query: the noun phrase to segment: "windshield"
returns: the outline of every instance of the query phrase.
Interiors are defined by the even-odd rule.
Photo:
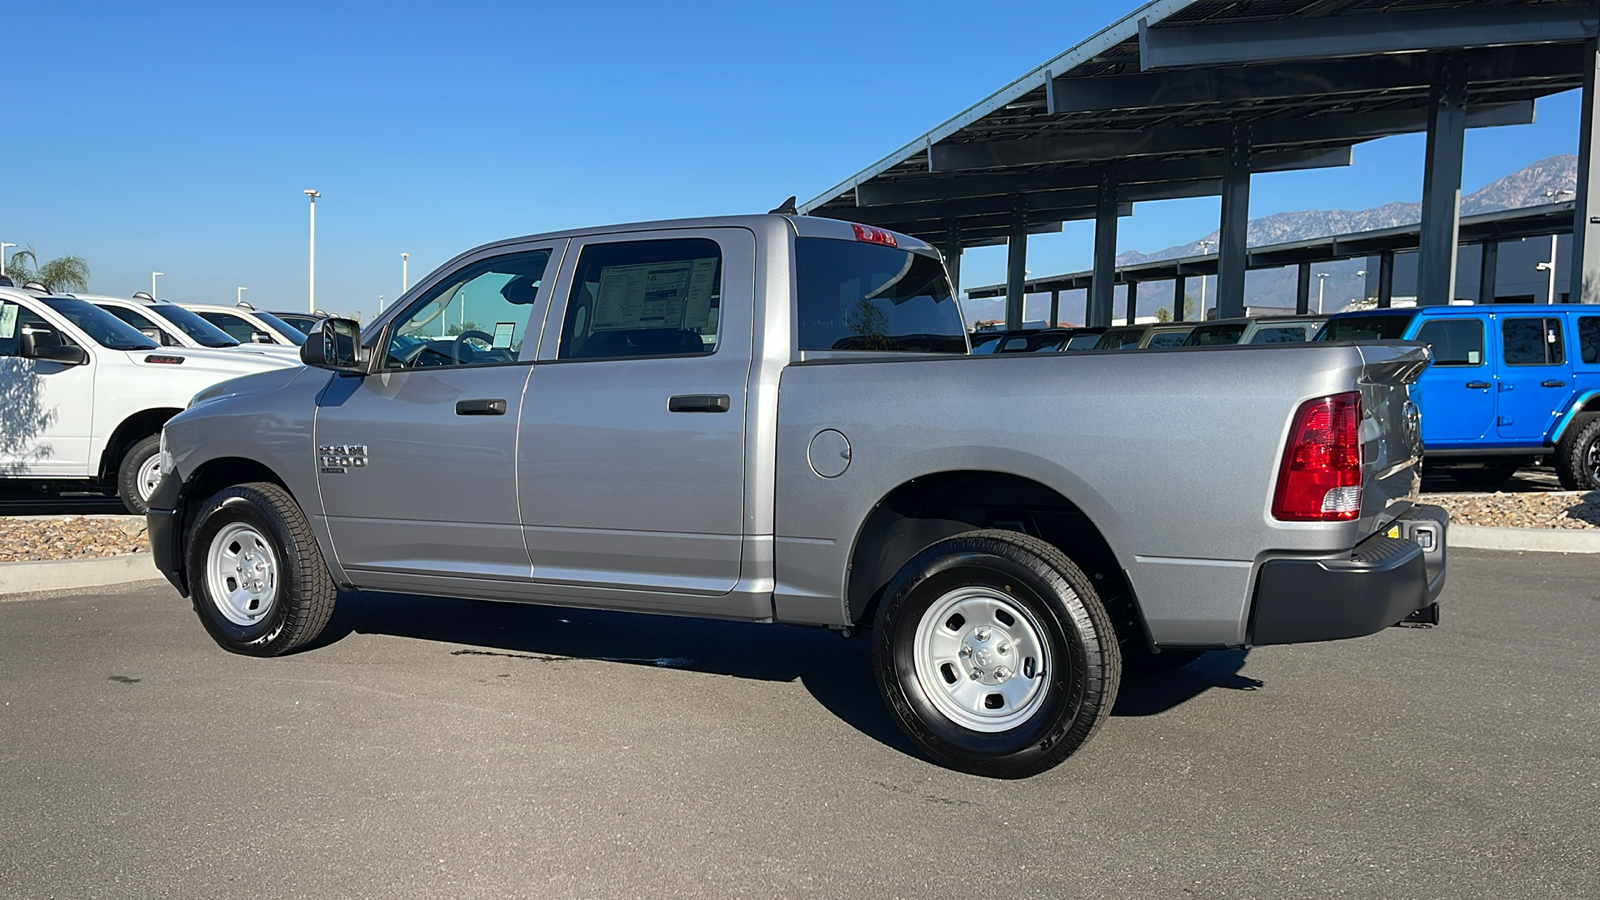
[[[174,304],[162,304],[145,308],[151,313],[167,321],[201,346],[213,348],[236,347],[239,343],[220,329],[188,310]]]
[[[1413,316],[1404,314],[1394,315],[1360,315],[1330,319],[1316,337],[1316,341],[1398,340],[1402,338]]]
[[[64,317],[101,346],[115,350],[145,350],[156,349],[159,345],[131,326],[103,310],[85,301],[72,298],[46,297],[41,300],[53,310]]]
[[[1198,346],[1229,345],[1238,343],[1247,327],[1247,323],[1221,323],[1196,326],[1184,342],[1184,346]]]
[[[269,312],[255,311],[252,315],[268,325],[286,340],[297,346],[304,345],[307,335]]]
[[[820,238],[803,238],[795,240],[799,349],[967,353],[968,345],[962,318],[940,259],[882,245]]]

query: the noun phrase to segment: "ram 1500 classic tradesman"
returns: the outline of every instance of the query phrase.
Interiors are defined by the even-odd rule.
[[[772,214],[622,226],[521,238],[479,247],[443,265],[361,333],[347,319],[322,321],[304,346],[305,367],[237,380],[204,393],[166,426],[162,478],[149,516],[156,559],[223,648],[266,657],[304,646],[325,626],[341,587],[823,626],[872,634],[877,682],[898,724],[933,759],[968,772],[1013,778],[1042,771],[1072,754],[1110,713],[1125,661],[1180,665],[1204,649],[1356,637],[1405,621],[1435,621],[1445,567],[1445,514],[1418,503],[1420,441],[1408,387],[1429,362],[1423,346],[1357,343],[1115,353],[973,355],[939,255],[923,241],[847,222]],[[1206,479],[1194,477],[1196,453],[1208,460]]]

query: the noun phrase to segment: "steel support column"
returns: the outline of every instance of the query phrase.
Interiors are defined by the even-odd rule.
[[[958,299],[960,295],[960,276],[962,249],[959,224],[952,223],[949,227],[943,250],[943,254],[953,293]]]
[[[1125,324],[1132,324],[1137,316],[1137,282],[1130,280],[1126,282],[1126,307]]]
[[[1306,262],[1298,264],[1296,296],[1296,304],[1295,308],[1296,314],[1304,315],[1309,313],[1309,293],[1311,273],[1311,264]]]
[[[1378,308],[1390,308],[1392,299],[1395,252],[1386,250],[1380,253],[1379,278],[1377,304]]]
[[[1050,292],[1050,310],[1048,327],[1055,327],[1059,322],[1059,298],[1060,292],[1058,288]]]
[[[1462,53],[1450,53],[1440,59],[1438,73],[1430,94],[1419,246],[1417,301],[1419,305],[1446,305],[1454,297],[1466,110],[1466,64]]]
[[[1114,299],[1118,215],[1116,182],[1108,178],[1103,178],[1098,188],[1092,277],[1089,307],[1090,316],[1088,324],[1092,326],[1110,326],[1112,318]]]
[[[1219,237],[1216,308],[1218,318],[1238,317],[1244,315],[1244,295],[1247,259],[1247,235],[1250,177],[1250,124],[1238,123],[1233,126],[1223,180]]]
[[[1005,310],[1005,329],[1012,330],[1020,328],[1022,324],[1025,298],[1024,289],[1026,274],[1027,220],[1025,210],[1019,205],[1013,215],[1011,232],[1008,238],[1006,305]]]
[[[1596,180],[1594,170],[1600,150],[1600,131],[1596,127],[1596,114],[1600,101],[1597,85],[1600,81],[1600,44],[1591,40],[1587,46],[1581,102],[1577,191],[1575,196],[1569,298],[1573,302],[1600,303],[1600,180]]]
[[[1496,295],[1499,242],[1491,240],[1481,245],[1481,255],[1478,303],[1493,303]]]
[[[1176,322],[1185,322],[1185,294],[1186,278],[1180,273],[1174,280],[1174,292],[1172,320]]]

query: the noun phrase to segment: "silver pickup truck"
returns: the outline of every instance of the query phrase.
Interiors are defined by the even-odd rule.
[[[302,350],[307,366],[236,379],[203,392],[163,430],[162,472],[148,518],[155,559],[225,649],[260,656],[284,654],[313,640],[329,619],[338,590],[363,589],[817,626],[871,635],[878,686],[900,727],[934,760],[969,773],[1016,778],[1046,770],[1074,752],[1109,715],[1126,665],[1181,666],[1206,649],[1366,636],[1403,620],[1435,622],[1445,571],[1445,514],[1418,503],[1420,440],[1408,388],[1430,361],[1423,345],[1348,343],[1117,353],[973,356],[941,259],[931,246],[903,235],[833,220],[770,215],[661,222],[530,236],[479,247],[445,264],[361,332],[350,320],[324,320]]]

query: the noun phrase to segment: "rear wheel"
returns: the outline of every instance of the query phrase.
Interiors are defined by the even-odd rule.
[[[317,637],[331,617],[337,592],[306,518],[288,492],[273,483],[255,483],[226,488],[205,502],[189,535],[186,556],[194,608],[206,630],[225,650],[253,656],[277,656],[294,650]]]
[[[1600,413],[1579,413],[1569,424],[1557,446],[1554,461],[1555,468],[1563,489],[1587,491],[1600,490]]]
[[[1514,464],[1494,464],[1476,468],[1457,468],[1448,470],[1449,475],[1460,485],[1477,490],[1489,490],[1501,486],[1517,472],[1518,466]]]
[[[134,515],[147,515],[149,500],[160,480],[159,435],[151,435],[135,443],[124,455],[118,467],[118,494],[126,509]]]
[[[954,769],[988,777],[1021,778],[1056,766],[1080,747],[1108,716],[1119,686],[1121,662],[1117,636],[1090,580],[1059,548],[1017,532],[984,530],[954,536],[926,548],[904,566],[887,587],[874,632],[874,666],[881,693],[900,727],[928,756]]]

